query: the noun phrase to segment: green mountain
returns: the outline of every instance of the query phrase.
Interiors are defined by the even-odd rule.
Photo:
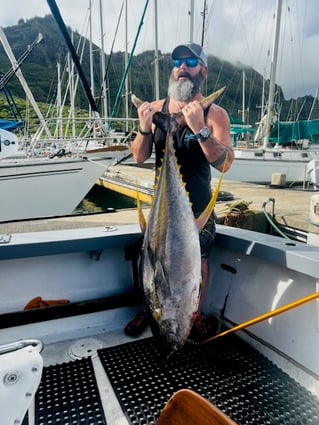
[[[66,63],[68,49],[55,20],[50,14],[43,18],[21,19],[18,24],[4,29],[8,41],[17,59],[21,57],[38,36],[39,32],[43,35],[43,39],[28,56],[21,65],[21,69],[36,100],[44,111],[55,101],[57,94],[57,63],[61,63],[61,69],[65,76],[62,80],[62,94],[66,87],[68,71]],[[222,61],[216,57],[208,56],[209,75],[203,92],[207,94],[225,85],[227,88],[224,94],[218,102],[234,117],[241,117],[242,99],[242,86],[243,70],[245,70],[246,82],[245,104],[247,109],[246,114],[246,121],[253,124],[260,119],[260,110],[263,80],[261,75],[251,68],[244,68]],[[146,51],[133,57],[128,75],[128,81],[129,91],[146,100],[154,100],[154,63],[155,51]],[[108,112],[110,116],[119,95],[121,100],[114,116],[119,117],[125,116],[123,93],[119,93],[119,89],[125,69],[125,52],[115,52],[106,56],[107,71],[105,77],[107,84],[108,92]],[[281,106],[281,119],[294,119],[303,105],[299,119],[307,119],[313,100],[312,96],[287,101],[283,97],[281,88],[277,86],[277,96],[276,100]],[[168,78],[171,71],[171,55],[159,53],[159,75],[160,97],[166,97]],[[17,78],[13,76],[5,87],[17,104],[23,119],[25,119],[25,94]],[[90,81],[89,48],[89,41],[83,38],[76,32],[72,32],[73,45],[81,50],[84,42],[82,66],[88,81]],[[93,51],[94,65],[95,97],[99,105],[99,96],[103,78],[100,74],[100,55],[98,47],[94,46]],[[0,73],[5,74],[11,69],[11,65],[1,44],[0,49]],[[8,107],[5,93],[2,89],[0,98],[1,118],[11,117],[11,111]],[[88,102],[81,86],[76,99],[76,107],[80,110],[87,110]],[[136,116],[136,112],[130,101],[130,116]]]

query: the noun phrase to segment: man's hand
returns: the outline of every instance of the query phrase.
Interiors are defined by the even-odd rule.
[[[183,116],[184,115],[187,126],[196,134],[197,133],[205,126],[204,115],[204,111],[202,106],[199,101],[193,101],[189,103],[182,109]]]
[[[152,130],[153,116],[156,111],[152,106],[152,104],[148,102],[144,102],[138,109],[138,113],[140,125],[141,130],[144,132],[149,132]]]

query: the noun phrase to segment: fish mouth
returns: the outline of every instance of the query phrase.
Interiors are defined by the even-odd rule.
[[[175,322],[173,323],[169,323],[169,325],[165,324],[160,330],[160,334],[163,341],[166,346],[170,348],[173,352],[178,350],[184,345],[183,342],[178,334],[177,325]]]
[[[180,349],[182,345],[180,340],[179,339],[173,332],[169,332],[169,333],[165,335],[165,345],[167,346],[174,352]]]

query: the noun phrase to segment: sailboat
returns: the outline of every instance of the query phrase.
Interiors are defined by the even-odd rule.
[[[319,169],[319,144],[311,143],[310,139],[314,136],[319,137],[319,120],[299,124],[293,123],[280,123],[275,115],[275,108],[274,101],[276,74],[282,9],[282,0],[276,0],[276,16],[275,35],[273,47],[267,111],[260,124],[261,143],[253,143],[250,148],[248,144],[234,147],[235,159],[231,168],[225,175],[224,179],[268,184],[272,183],[281,185],[299,183],[311,183],[316,186],[319,182],[319,173],[313,171]],[[280,132],[285,127],[286,138]]]
[[[86,133],[74,138],[52,137],[47,121],[42,114],[23,75],[4,33],[0,27],[1,41],[19,80],[40,120],[40,126],[29,142],[27,148],[21,145],[14,134],[6,130],[1,130],[0,137],[0,191],[3,201],[0,208],[0,222],[33,218],[65,215],[72,213],[109,165],[116,163],[130,154],[130,150],[126,135],[117,135],[107,130],[99,115],[81,68],[79,64],[79,71],[85,85],[94,116],[90,124],[85,126]],[[46,132],[46,138],[41,138],[42,132]]]

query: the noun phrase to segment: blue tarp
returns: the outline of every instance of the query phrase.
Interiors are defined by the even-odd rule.
[[[246,123],[240,119],[230,114],[227,115],[229,115],[230,125],[230,129],[232,133],[238,135],[236,134],[247,133],[252,133],[256,131],[256,130]]]
[[[308,139],[314,142],[318,139],[319,135],[319,119],[312,120],[304,120],[293,122],[276,122],[271,130],[269,141],[275,143],[281,144],[290,143],[297,140],[304,139]]]
[[[237,134],[244,133],[254,133],[256,130],[254,128],[250,127],[242,126],[244,127],[235,127],[231,125],[230,127],[231,131],[232,132]]]
[[[17,128],[23,127],[24,123],[23,121],[17,121],[2,119],[0,119],[0,128],[9,131],[11,131]]]

